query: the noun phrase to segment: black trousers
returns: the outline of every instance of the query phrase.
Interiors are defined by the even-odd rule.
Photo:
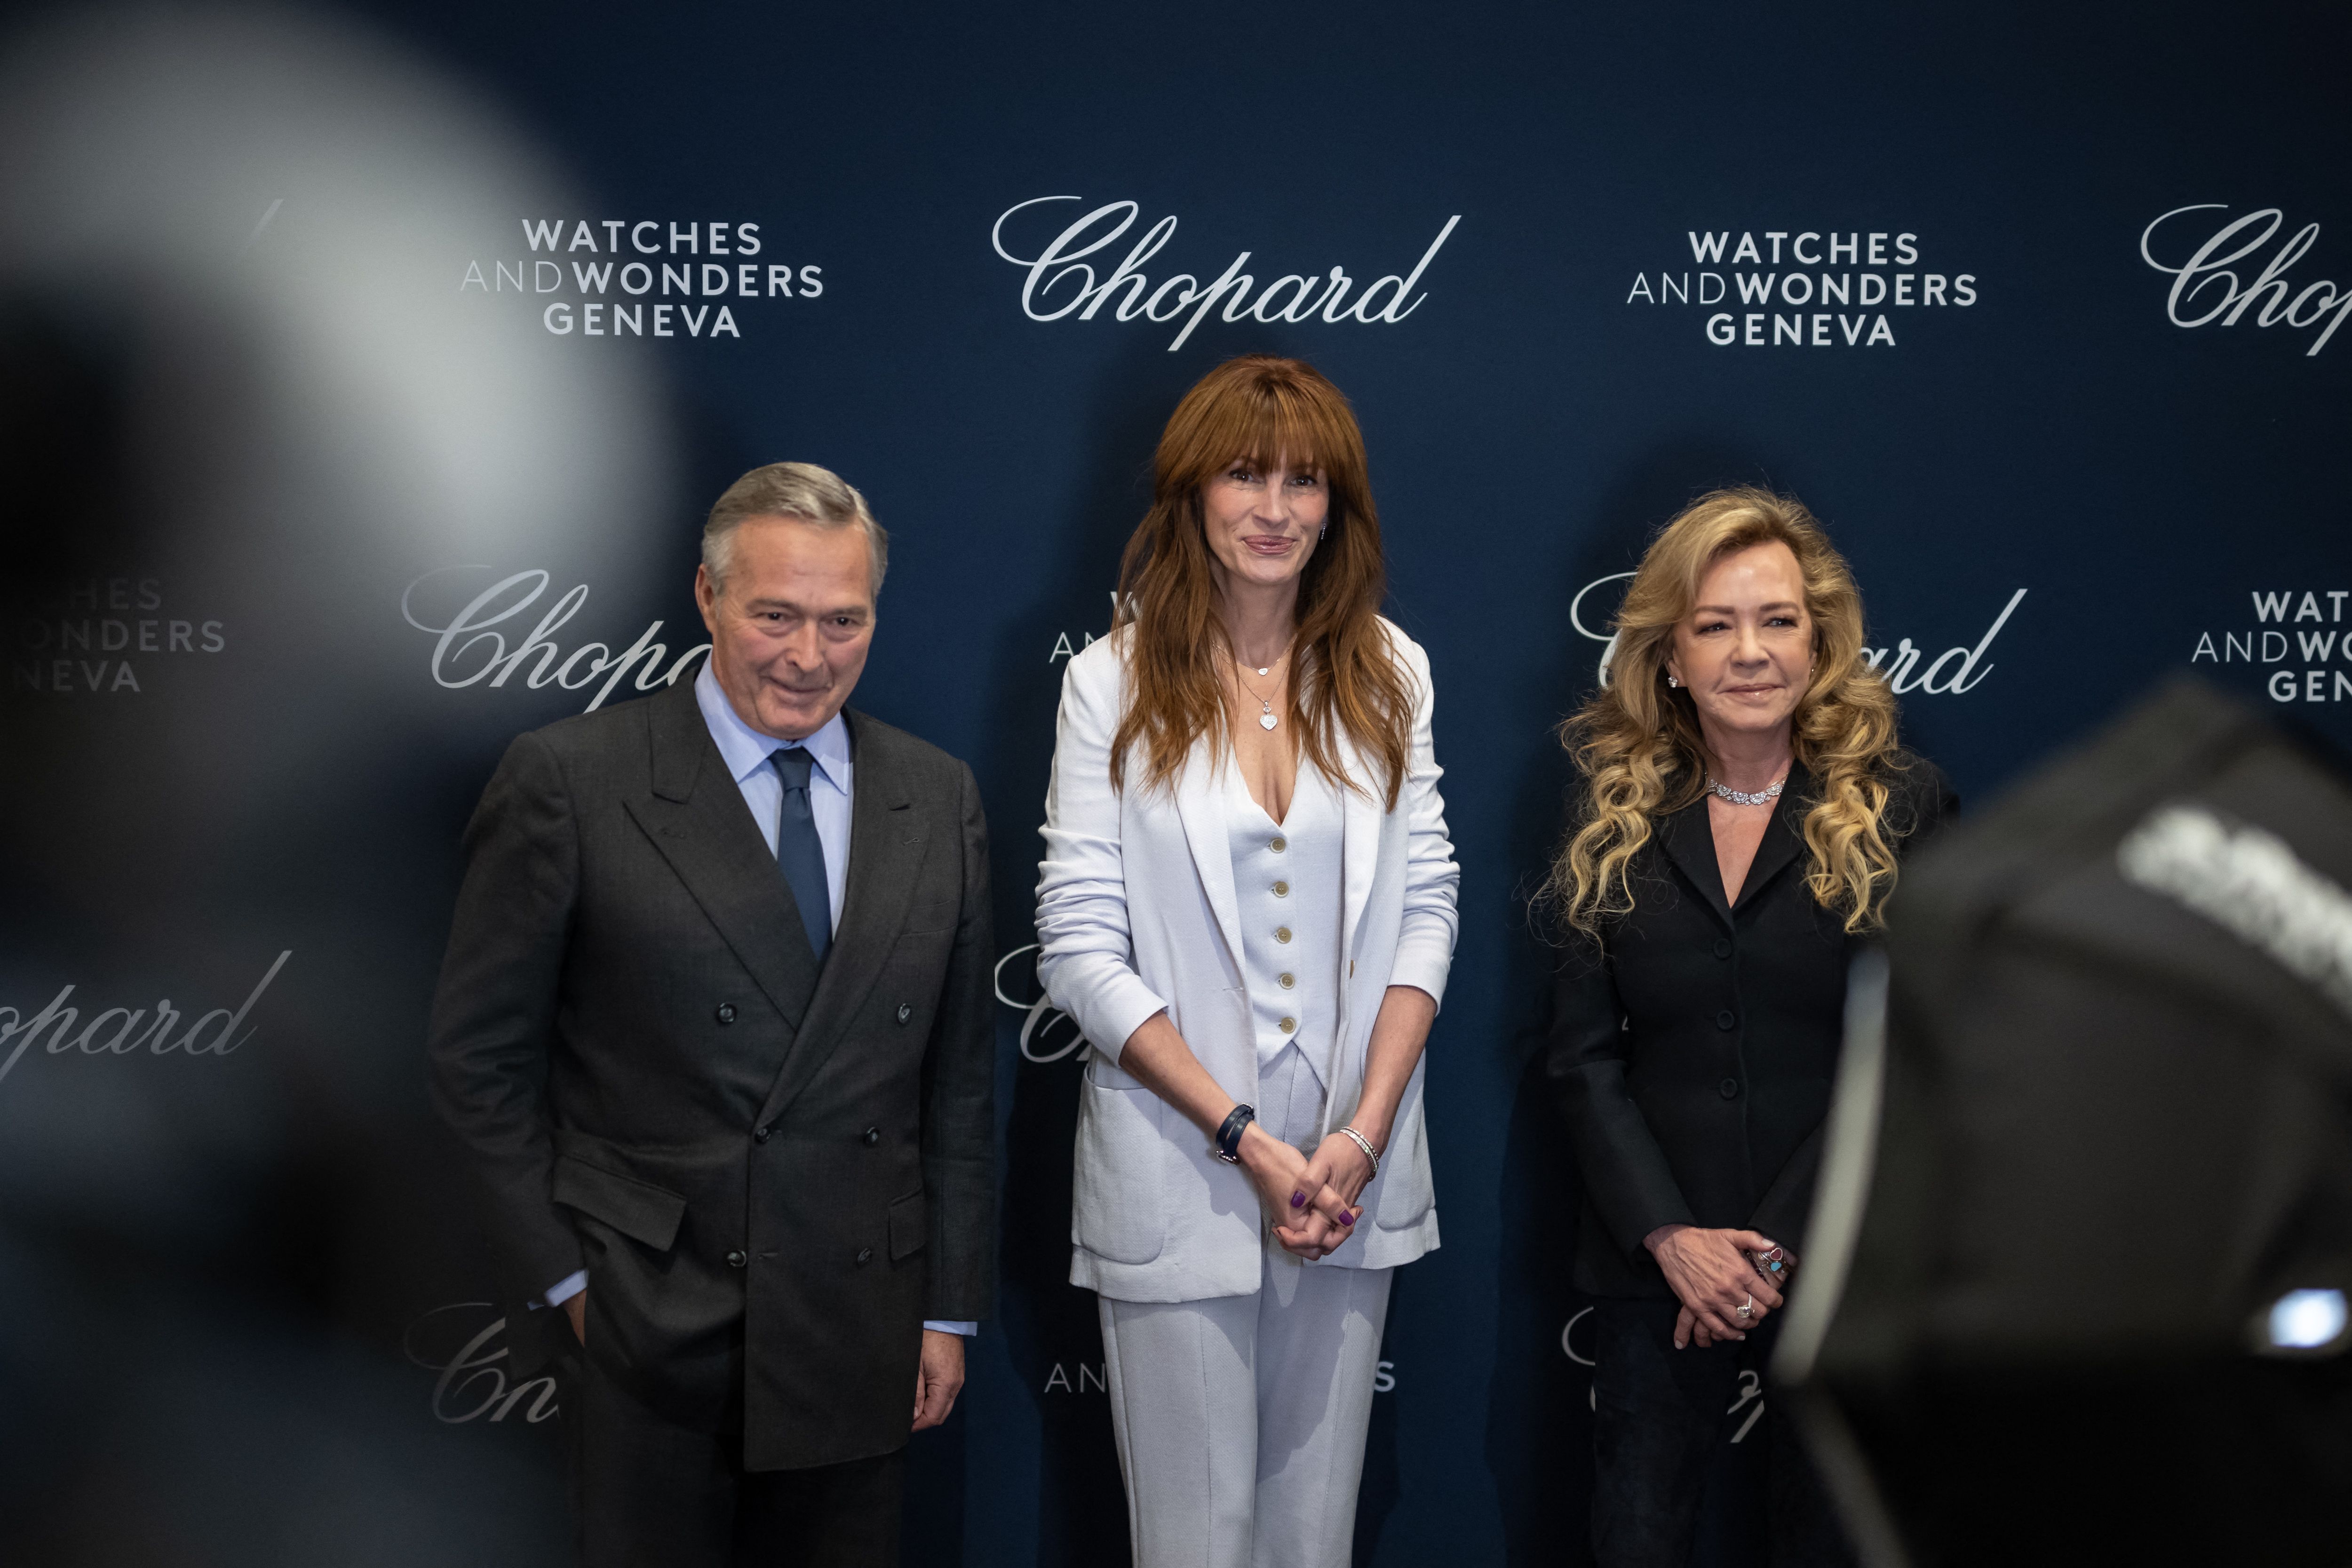
[[[813,1469],[745,1472],[740,1435],[683,1428],[652,1412],[574,1350],[567,1358],[562,1397],[578,1563],[589,1568],[898,1568],[904,1450]]]
[[[1778,1331],[1777,1313],[1742,1342],[1673,1349],[1672,1334],[1678,1309],[1675,1300],[1602,1299],[1595,1303],[1594,1435],[1597,1474],[1592,1510],[1593,1551],[1597,1568],[1682,1568],[1690,1560],[1709,1458],[1746,1425],[1742,1444],[1761,1445],[1766,1452],[1766,1550],[1756,1554],[1779,1568],[1844,1568],[1854,1561],[1825,1492],[1790,1424],[1766,1393],[1743,1400],[1751,1386],[1759,1389]]]

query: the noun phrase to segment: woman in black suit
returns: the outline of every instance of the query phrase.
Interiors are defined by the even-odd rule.
[[[1547,1066],[1573,1138],[1585,1191],[1577,1278],[1596,1300],[1594,1550],[1601,1568],[1681,1564],[1688,1559],[1707,1453],[1721,1440],[1745,1371],[1763,1372],[1785,1291],[1797,1268],[1840,1045],[1848,956],[1878,925],[1903,853],[1956,808],[1941,773],[1896,744],[1895,699],[1864,656],[1860,597],[1845,563],[1801,505],[1769,492],[1742,489],[1705,496],[1667,526],[1648,550],[1619,614],[1609,682],[1561,731],[1583,784],[1546,893],[1568,940],[1557,983]],[[1769,1405],[1757,1438],[1768,1444],[1773,1562],[1838,1563],[1851,1559],[1810,1467]]]

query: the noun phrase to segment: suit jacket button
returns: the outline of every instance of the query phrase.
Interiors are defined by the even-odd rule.
[[[769,1126],[762,1126],[756,1129],[753,1134],[755,1142],[763,1143],[769,1140],[772,1133],[772,1128]]]
[[[726,1261],[732,1268],[742,1268],[748,1266],[748,1255],[743,1250],[736,1249],[729,1252],[726,1256]]]
[[[856,1263],[861,1266],[865,1265],[870,1262],[874,1255],[872,1248],[861,1248],[856,1257]]]
[[[1739,1085],[1737,1079],[1726,1077],[1719,1084],[1719,1091],[1723,1098],[1729,1100],[1737,1098],[1739,1091]]]
[[[1718,1012],[1717,1018],[1718,1028],[1727,1031],[1732,1029],[1737,1022],[1735,1014],[1730,1009],[1725,1009]]]
[[[1732,944],[1728,939],[1718,939],[1714,945],[1714,954],[1719,959],[1728,958],[1732,951]]]
[[[722,1025],[730,1025],[734,1022],[737,1016],[737,1010],[731,1003],[722,1003],[718,1005],[715,1015],[718,1022]]]
[[[897,1021],[903,1026],[910,1019],[912,1012],[911,1004],[901,1003],[897,1009]]]
[[[869,1148],[879,1143],[880,1138],[878,1128],[870,1126],[861,1134],[861,1142]]]

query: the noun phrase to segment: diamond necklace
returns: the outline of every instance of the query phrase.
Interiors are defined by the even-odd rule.
[[[1706,778],[1706,785],[1713,793],[1736,805],[1769,805],[1781,795],[1785,784],[1786,775],[1761,791],[1749,793],[1734,790],[1721,784],[1710,774]]]

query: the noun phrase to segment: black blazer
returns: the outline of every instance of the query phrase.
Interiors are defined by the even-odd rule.
[[[585,1266],[588,1354],[657,1412],[703,1431],[742,1430],[747,1468],[800,1468],[885,1453],[908,1442],[923,1320],[980,1320],[991,1312],[993,1217],[992,930],[984,820],[971,770],[934,747],[859,713],[847,716],[856,765],[848,884],[838,933],[820,973],[790,893],[709,732],[689,684],[520,736],[493,777],[466,834],[467,864],[433,1012],[429,1053],[435,1106],[472,1151],[511,1301],[533,1297]]]
[[[1848,962],[1856,942],[1807,891],[1802,819],[1811,805],[1810,775],[1792,768],[1735,906],[1726,907],[1706,799],[1664,817],[1628,867],[1635,908],[1592,937],[1574,933],[1555,976],[1547,1068],[1573,1141],[1585,1191],[1576,1271],[1580,1288],[1602,1296],[1659,1297],[1671,1293],[1642,1239],[1663,1224],[1751,1228],[1801,1249],[1841,1043]],[[1883,826],[1906,852],[1958,808],[1941,772],[1916,759],[1895,777]]]

